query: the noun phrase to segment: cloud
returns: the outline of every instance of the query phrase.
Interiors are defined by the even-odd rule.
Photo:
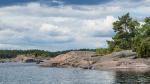
[[[87,29],[88,27],[89,31],[103,32],[108,32],[112,31],[112,24],[115,20],[116,22],[116,20],[117,19],[112,16],[106,16],[105,18],[99,19],[89,20],[85,20],[84,23]]]
[[[62,36],[69,35],[70,31],[69,28],[62,28],[56,25],[50,24],[46,23],[48,24],[44,23],[44,25],[43,23],[39,30],[43,33],[49,33],[49,35],[54,36],[60,36],[61,35]]]
[[[107,47],[106,40],[111,40],[111,37],[114,35],[112,23],[117,20],[117,17],[122,15],[125,13],[130,12],[132,17],[133,15],[135,19],[136,18],[142,18],[150,15],[149,13],[144,13],[148,11],[149,11],[150,6],[147,5],[148,1],[146,0],[138,2],[122,1],[124,2],[118,1],[108,1],[107,3],[92,5],[79,4],[74,5],[68,4],[65,5],[64,2],[61,2],[57,0],[53,0],[52,3],[58,3],[58,4],[54,6],[47,4],[42,1],[43,2],[34,2],[28,3],[21,5],[13,5],[2,7],[0,7],[0,48],[3,49],[30,49],[34,48],[54,51],[57,50],[71,49],[84,48],[88,48]],[[127,4],[131,5],[130,6],[126,7]]]

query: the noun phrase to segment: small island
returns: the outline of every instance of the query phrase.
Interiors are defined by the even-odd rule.
[[[35,62],[40,65],[38,66],[47,67],[54,67],[73,68],[92,69],[97,69],[95,70],[102,69],[117,70],[121,69],[140,70],[150,70],[150,21],[150,17],[146,17],[145,20],[144,24],[141,24],[136,20],[130,17],[129,13],[128,13],[124,15],[120,17],[119,17],[117,21],[113,23],[113,27],[115,34],[112,38],[112,40],[111,41],[107,41],[108,45],[108,48],[87,49],[71,50],[63,51],[53,52],[38,50],[1,50],[0,53],[1,58],[0,62],[24,62],[26,63]]]
[[[150,84],[150,0],[0,0],[0,84]]]

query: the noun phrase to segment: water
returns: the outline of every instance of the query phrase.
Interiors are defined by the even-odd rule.
[[[35,64],[29,64],[11,63],[7,63],[3,64],[0,64],[0,84],[150,84],[150,73],[148,72],[141,72],[143,73],[137,72],[131,72],[113,71],[102,71],[90,70],[74,69],[56,68],[44,68],[40,67]]]

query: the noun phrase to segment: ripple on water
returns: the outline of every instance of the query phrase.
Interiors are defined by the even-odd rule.
[[[141,82],[139,83],[149,82],[150,80],[150,74],[146,74],[149,72],[141,73],[130,72],[114,71],[102,71],[90,70],[74,69],[56,68],[43,68],[38,66],[34,64],[30,64],[12,63],[7,63],[5,64],[0,64],[0,84],[123,84],[121,83],[128,84],[133,84],[133,82]]]

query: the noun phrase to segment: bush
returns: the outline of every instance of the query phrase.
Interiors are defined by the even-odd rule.
[[[120,48],[116,46],[116,48],[115,46],[113,51],[116,52],[118,52],[124,50]]]
[[[140,46],[137,46],[137,49],[138,57],[143,58],[150,57],[150,37],[147,38],[141,42]]]
[[[96,50],[96,54],[99,55],[103,56],[104,55],[109,54],[111,52],[106,48],[97,48]]]

